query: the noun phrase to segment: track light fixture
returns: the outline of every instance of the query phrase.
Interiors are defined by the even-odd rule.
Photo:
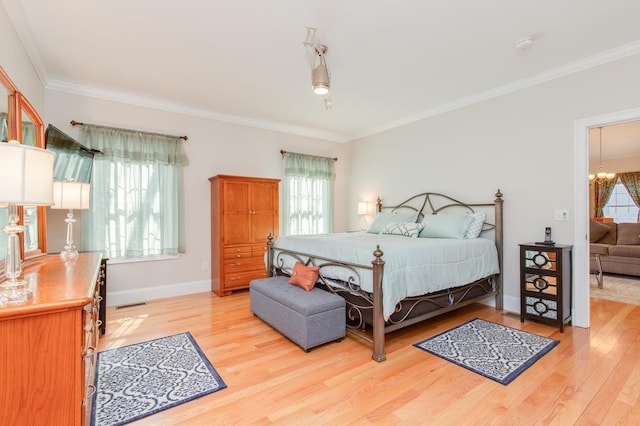
[[[324,57],[328,48],[324,45],[321,45],[316,48],[318,59],[318,64],[313,68],[312,73],[312,88],[314,93],[320,95],[328,95],[330,87],[330,82],[329,75]]]
[[[331,89],[330,74],[326,62],[326,55],[328,47],[320,42],[316,28],[306,27],[307,35],[303,44],[307,49],[309,59],[311,68],[312,89],[314,93],[322,96],[325,103],[325,107],[329,109],[333,106],[330,97],[330,87]]]

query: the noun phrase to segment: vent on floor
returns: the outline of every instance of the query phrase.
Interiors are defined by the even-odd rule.
[[[116,309],[120,309],[132,307],[144,305],[147,303],[145,302],[138,302],[140,303],[136,303],[124,305],[116,306]]]

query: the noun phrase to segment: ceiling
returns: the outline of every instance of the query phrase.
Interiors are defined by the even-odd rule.
[[[401,2],[361,0],[184,0],[179,2],[164,0],[1,0],[46,88],[107,98],[236,123],[338,141],[348,141],[640,52],[640,0],[556,0],[521,1],[511,0],[405,0]],[[311,92],[311,72],[303,43],[307,27],[318,27],[320,39],[328,48],[326,59],[331,75],[333,109],[327,110],[321,98]],[[516,41],[529,36],[535,41],[529,49],[517,50]]]
[[[601,149],[602,160],[606,160],[633,157],[640,157],[640,120],[628,122],[596,128],[589,129],[589,151],[590,161],[597,161],[600,157],[600,141],[602,142]]]

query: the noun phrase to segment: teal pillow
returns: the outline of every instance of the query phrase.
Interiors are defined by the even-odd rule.
[[[442,238],[463,239],[473,218],[471,215],[466,214],[462,215],[442,214],[430,215],[425,216],[422,222],[424,227],[419,236],[425,238]]]
[[[472,218],[464,237],[466,239],[473,239],[479,237],[483,228],[486,217],[486,213],[482,212],[478,212],[474,213],[469,214]]]
[[[389,224],[397,224],[404,223],[415,222],[417,217],[417,212],[378,212],[373,221],[367,230],[368,233],[380,234]]]

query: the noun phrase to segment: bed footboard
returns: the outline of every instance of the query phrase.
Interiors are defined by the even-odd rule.
[[[351,333],[372,343],[373,347],[372,359],[381,363],[386,359],[385,350],[385,323],[383,311],[382,282],[385,263],[382,259],[383,253],[378,246],[373,254],[374,258],[371,266],[354,264],[317,256],[311,254],[293,251],[275,247],[272,235],[268,235],[267,274],[270,277],[278,275],[291,275],[292,271],[286,267],[285,259],[289,258],[309,266],[318,266],[320,284],[324,289],[344,297],[347,302],[347,330]],[[373,272],[373,297],[360,291],[361,281],[359,269],[367,269]],[[350,279],[342,285],[325,276],[324,271],[329,268],[340,268],[348,270],[350,274]],[[368,337],[364,332],[360,331],[365,329],[368,317],[371,317],[372,338]]]
[[[269,235],[268,240],[267,261],[268,276],[281,275],[291,275],[292,264],[298,261],[308,266],[316,266],[320,267],[319,286],[346,299],[347,307],[347,330],[373,344],[372,359],[378,362],[385,361],[385,334],[472,303],[483,301],[489,297],[494,297],[496,309],[501,310],[503,306],[503,280],[500,272],[471,283],[418,297],[409,297],[397,303],[394,313],[385,321],[383,305],[383,277],[385,261],[379,245],[374,252],[371,265],[360,265],[287,249],[275,246],[273,236]],[[405,209],[416,212],[419,222],[425,215],[460,210],[474,213],[474,209],[491,208],[494,214],[493,221],[485,221],[482,227],[481,233],[492,233],[497,251],[498,270],[502,272],[503,258],[503,194],[498,190],[492,203],[466,204],[439,193],[424,193],[414,196],[397,206],[383,207],[379,198],[378,203],[378,212],[385,208],[394,211]],[[345,281],[336,281],[331,278],[330,268],[342,268],[347,270],[349,278]],[[372,293],[363,291],[361,275],[362,270],[372,271],[373,285],[364,287],[372,289]],[[371,326],[371,338],[366,330],[367,326]]]

